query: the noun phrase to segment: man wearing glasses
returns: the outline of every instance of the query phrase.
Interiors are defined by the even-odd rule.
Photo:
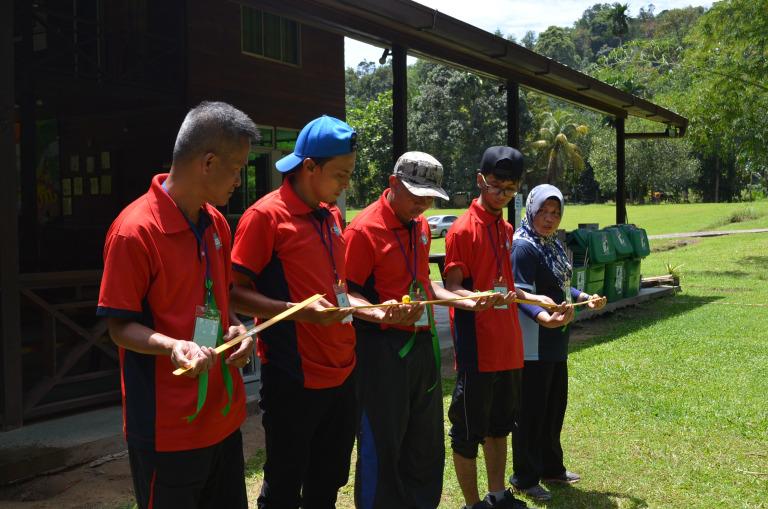
[[[446,236],[445,289],[460,295],[466,295],[475,290],[494,290],[504,295],[504,301],[492,309],[472,314],[457,308],[451,314],[455,345],[457,380],[448,414],[451,425],[450,435],[456,474],[465,499],[466,507],[470,509],[495,508],[525,508],[526,504],[515,498],[505,485],[506,441],[514,426],[519,399],[523,361],[523,345],[516,305],[512,300],[516,297],[554,304],[549,298],[531,294],[515,288],[510,258],[514,227],[503,219],[502,211],[518,191],[523,172],[523,156],[518,150],[504,146],[492,146],[484,152],[476,180],[481,195],[471,203],[468,211],[456,220]],[[488,482],[488,494],[481,500],[478,492],[476,459],[479,444],[483,444]]]
[[[434,509],[440,503],[445,458],[441,380],[439,366],[439,349],[431,307],[417,303],[421,300],[457,298],[457,295],[430,281],[428,261],[431,239],[429,227],[423,213],[431,207],[435,197],[449,199],[441,186],[443,167],[435,158],[422,152],[408,152],[399,157],[382,197],[355,217],[345,231],[347,279],[350,295],[374,303],[400,302],[406,294],[414,304],[380,309],[359,310],[354,323],[357,333],[357,371],[361,411],[355,489],[356,507],[363,509],[415,508]],[[487,308],[499,302],[499,298],[476,300],[455,301],[456,307],[469,311]]]

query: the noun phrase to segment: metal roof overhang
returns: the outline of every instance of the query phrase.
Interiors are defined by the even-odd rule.
[[[507,40],[410,0],[239,0],[245,4],[268,8],[308,24],[376,45],[386,47],[396,44],[404,46],[410,54],[437,60],[481,74],[516,82],[525,87],[601,112],[622,118],[633,116],[664,124],[677,130],[677,136],[684,134],[688,123],[687,119],[669,110],[611,86]]]

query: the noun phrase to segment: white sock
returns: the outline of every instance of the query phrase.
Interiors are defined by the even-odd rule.
[[[503,499],[504,498],[505,490],[499,490],[501,491],[492,492],[487,493],[495,498],[493,499],[497,502]]]

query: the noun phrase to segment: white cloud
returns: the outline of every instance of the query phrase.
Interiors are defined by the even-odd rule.
[[[422,0],[418,2],[490,32],[500,29],[504,34],[513,34],[519,41],[529,29],[538,33],[553,25],[566,27],[571,26],[585,11],[600,0],[551,0],[547,1],[525,0]],[[347,38],[345,48],[345,61],[347,66],[355,66],[363,59],[375,61],[381,56],[382,50]],[[655,1],[629,1],[630,15],[636,16],[641,8],[653,3],[656,14],[667,9],[685,7],[691,5],[712,6],[712,0],[659,0]]]

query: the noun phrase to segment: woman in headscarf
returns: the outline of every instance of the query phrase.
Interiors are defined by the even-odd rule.
[[[537,501],[551,500],[551,493],[539,483],[574,483],[580,480],[580,476],[565,469],[560,438],[567,402],[567,363],[569,332],[568,326],[574,315],[573,307],[569,306],[566,312],[550,312],[539,306],[520,304],[518,308],[524,343],[524,363],[521,402],[517,428],[513,433],[513,455],[514,475],[509,481],[520,492]],[[571,287],[572,266],[556,234],[563,214],[564,200],[561,192],[554,186],[546,184],[535,187],[529,194],[526,204],[526,215],[514,236],[512,255],[515,285],[527,291],[548,296],[556,302],[578,302],[595,299],[587,305],[593,309],[603,307],[606,300],[597,295],[591,296]]]

